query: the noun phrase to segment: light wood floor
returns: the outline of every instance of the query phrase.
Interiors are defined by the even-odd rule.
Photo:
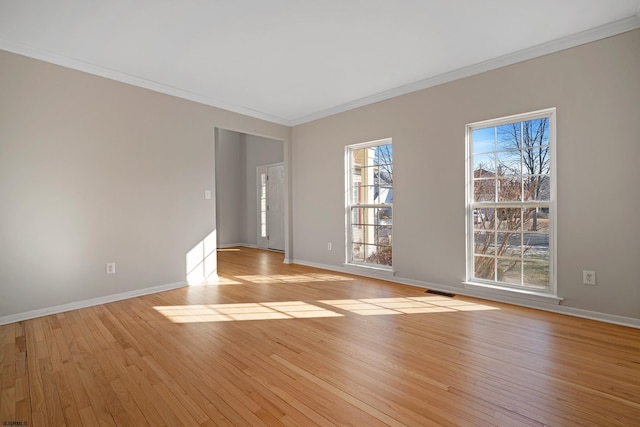
[[[281,254],[243,249],[219,252],[220,284],[191,287],[12,324],[0,327],[0,422],[21,421],[30,426],[94,426],[231,425],[238,426],[282,425],[539,426],[640,426],[640,330],[467,298],[434,296],[421,289],[283,263]]]

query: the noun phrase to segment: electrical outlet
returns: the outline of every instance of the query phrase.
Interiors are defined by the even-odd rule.
[[[332,244],[330,241],[327,246],[329,252],[330,251],[332,250]]]
[[[105,270],[106,274],[115,274],[116,272],[116,266],[115,262],[110,262],[112,263],[107,263],[105,266]]]
[[[588,285],[596,285],[596,273],[595,271],[583,270],[583,284]]]

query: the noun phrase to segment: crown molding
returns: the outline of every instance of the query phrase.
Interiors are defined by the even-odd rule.
[[[548,42],[459,69],[385,91],[308,115],[290,121],[290,126],[295,126],[371,104],[464,78],[563,50],[640,28],[640,8],[637,14],[627,18]]]
[[[485,72],[577,46],[640,28],[640,7],[638,12],[630,17],[509,54],[395,88],[300,117],[291,120],[211,98],[136,76],[92,64],[22,43],[0,38],[0,49],[17,54],[128,84],[161,93],[281,125],[292,127],[364,106]]]
[[[99,66],[42,49],[39,49],[27,44],[13,41],[0,37],[0,49],[13,53],[68,68],[153,91],[236,113],[289,127],[291,122],[283,118],[240,106],[217,100],[157,82],[114,70]]]

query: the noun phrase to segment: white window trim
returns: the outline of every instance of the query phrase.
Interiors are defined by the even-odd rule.
[[[562,299],[557,296],[557,193],[556,184],[557,180],[556,163],[556,108],[550,108],[530,112],[466,124],[465,135],[465,160],[466,166],[465,181],[466,185],[465,198],[466,224],[465,228],[466,240],[466,280],[462,282],[465,288],[505,295],[512,295],[558,304]],[[472,204],[474,195],[474,189],[472,183],[473,169],[470,134],[474,129],[492,126],[498,126],[515,122],[537,119],[544,117],[549,117],[550,185],[550,193],[549,204],[551,215],[550,234],[549,244],[550,258],[549,289],[538,289],[530,287],[512,286],[503,283],[473,278],[473,265],[474,229]]]
[[[351,144],[345,147],[345,224],[345,261],[343,266],[356,271],[359,269],[374,271],[378,274],[387,275],[394,275],[395,271],[393,265],[389,266],[378,265],[350,260],[351,256],[352,241],[351,226],[351,202],[350,197],[353,186],[353,182],[351,174],[351,160],[350,152],[353,150],[390,144],[392,145],[392,138],[381,139],[362,143]],[[379,204],[374,207],[388,207],[393,209],[393,204]],[[368,207],[372,205],[364,204],[358,207]],[[393,249],[393,242],[391,246]]]

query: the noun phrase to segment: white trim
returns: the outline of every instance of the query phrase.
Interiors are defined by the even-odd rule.
[[[462,282],[465,288],[473,291],[477,291],[481,294],[495,294],[498,296],[512,297],[518,299],[522,299],[536,301],[558,305],[564,299],[550,293],[541,292],[537,292],[530,289],[519,289],[504,287],[492,284],[484,284],[469,282]]]
[[[535,46],[442,74],[375,94],[370,96],[346,103],[289,121],[289,126],[295,126],[367,105],[457,80],[535,58],[595,41],[640,28],[640,13],[633,16],[554,40]]]
[[[0,317],[0,325],[8,324],[64,312],[84,308],[137,297],[171,290],[181,288],[187,286],[187,282],[183,281],[174,283],[134,290],[126,292],[103,296],[56,306],[19,313]]]
[[[16,41],[0,38],[0,49],[32,58],[151,90],[157,92],[181,98],[274,123],[292,127],[370,104],[478,74],[591,42],[640,28],[640,7],[639,12],[632,16],[509,54],[408,84],[294,119],[286,119],[263,112],[213,99],[177,88],[68,57]]]
[[[377,147],[383,145],[392,145],[393,137],[387,137],[381,139],[370,141],[358,143],[350,144],[345,147],[350,150],[355,150],[364,148]]]
[[[544,118],[549,118],[549,156],[550,198],[547,203],[551,213],[549,235],[550,266],[549,277],[549,293],[536,292],[533,288],[527,288],[531,292],[527,292],[518,288],[511,292],[522,294],[536,294],[541,297],[548,295],[550,300],[556,299],[557,291],[557,202],[556,147],[556,114],[558,110],[554,107],[497,118],[479,121],[467,124],[465,128],[465,190],[466,194],[465,207],[466,220],[465,224],[466,242],[466,271],[467,283],[476,286],[484,286],[473,281],[474,261],[474,227],[473,210],[485,204],[489,207],[495,208],[510,207],[525,207],[529,205],[545,204],[538,202],[502,202],[498,201],[488,202],[474,202],[474,176],[472,159],[473,155],[471,148],[472,143],[470,135],[475,128],[496,127],[511,123]],[[486,288],[499,289],[506,292],[508,288],[492,280],[487,280]],[[489,154],[495,154],[496,146]]]
[[[217,249],[223,249],[235,247],[240,247],[257,248],[257,245],[253,244],[245,243],[232,243],[230,244],[221,244],[217,245]]]
[[[393,274],[393,266],[386,267],[381,265],[371,264],[364,262],[360,262],[352,261],[353,238],[352,231],[352,213],[353,209],[368,208],[385,208],[393,210],[393,203],[389,204],[385,203],[353,203],[354,177],[352,170],[354,167],[352,154],[355,150],[359,150],[367,148],[375,148],[389,145],[393,146],[393,137],[387,137],[381,139],[346,145],[345,148],[345,245],[345,261],[344,265],[359,268],[371,268],[389,274]],[[393,247],[392,241],[390,246]],[[393,190],[393,183],[391,187]]]
[[[372,273],[377,276],[384,277],[395,276],[395,271],[391,268],[384,268],[376,265],[370,264],[343,263],[344,270],[348,272],[350,271],[354,274],[360,274],[359,272],[363,271]]]
[[[551,303],[535,298],[531,295],[527,296],[517,295],[513,292],[509,295],[496,292],[487,292],[483,289],[478,290],[465,287],[464,288],[433,283],[410,279],[369,274],[365,271],[355,273],[343,267],[338,267],[296,259],[292,263],[343,273],[384,280],[390,282],[397,283],[471,297],[536,309],[570,316],[583,318],[630,327],[640,329],[640,318],[632,318],[559,305],[559,303]]]
[[[0,49],[46,62],[128,84],[160,93],[241,114],[281,125],[290,126],[290,121],[286,119],[266,113],[215,99],[157,82],[79,60],[38,48],[21,42],[0,38]]]

